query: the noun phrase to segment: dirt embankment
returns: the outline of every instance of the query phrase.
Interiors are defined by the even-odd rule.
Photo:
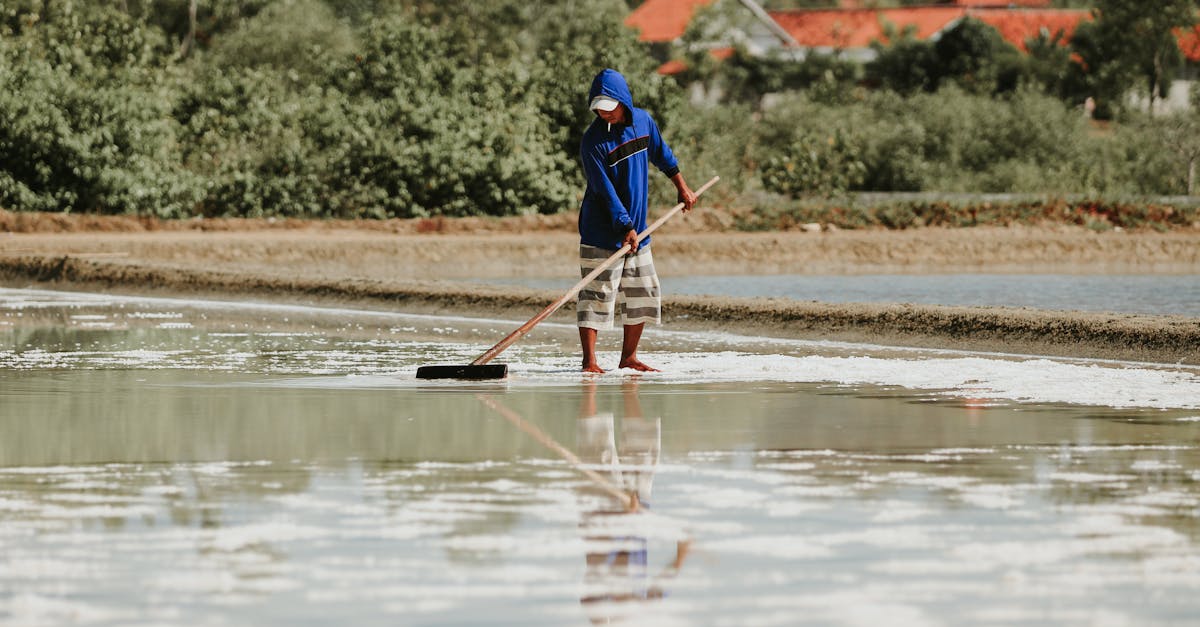
[[[577,240],[573,216],[362,222],[238,220],[157,221],[148,219],[0,213],[0,284],[5,285],[338,304],[412,312],[528,318],[559,295],[548,291],[476,285],[452,280],[510,277],[576,277]],[[894,273],[1200,273],[1200,231],[1092,231],[1072,226],[864,231],[747,233],[730,230],[723,214],[698,212],[668,223],[653,237],[656,262],[663,277],[686,275]],[[1200,318],[890,304],[842,305],[774,299],[675,297],[665,303],[665,320],[676,328],[712,328],[765,335],[940,348],[1119,359],[1200,365]]]
[[[1200,320],[1186,317],[1041,311],[1029,309],[925,306],[890,304],[829,304],[778,299],[742,299],[685,296],[665,300],[665,322],[680,328],[720,329],[749,334],[881,344],[1200,365]],[[174,295],[196,295],[280,300],[318,304],[347,304],[408,312],[527,318],[557,297],[556,293],[540,290],[473,285],[439,280],[366,278],[359,276],[309,276],[283,265],[271,271],[248,271],[101,257],[91,258],[66,255],[9,255],[0,255],[0,284]]]
[[[1018,228],[922,229],[902,231],[867,231],[756,233],[702,230],[692,216],[666,224],[652,239],[657,264],[664,276],[683,275],[903,273],[1200,273],[1200,232],[1094,232],[1080,228]],[[84,232],[0,234],[0,255],[63,255],[106,257],[189,268],[225,269],[241,272],[268,272],[283,270],[313,278],[351,277],[385,279],[425,278],[574,277],[578,240],[572,224],[555,229],[531,228],[525,231],[458,231],[424,234],[323,228],[235,231]]]

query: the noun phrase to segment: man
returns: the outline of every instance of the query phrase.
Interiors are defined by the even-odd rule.
[[[603,373],[596,360],[595,347],[599,329],[611,328],[615,317],[620,316],[624,334],[619,367],[643,371],[658,371],[637,359],[637,349],[645,322],[659,323],[661,318],[661,296],[647,237],[639,246],[636,235],[646,228],[648,187],[648,164],[652,164],[673,182],[686,212],[690,211],[697,198],[680,173],[676,159],[649,113],[633,106],[632,97],[624,77],[615,70],[605,69],[594,78],[589,93],[589,107],[597,116],[585,133],[581,143],[580,154],[587,185],[579,216],[581,273],[584,277],[626,243],[634,249],[623,260],[599,276],[581,291],[577,300],[577,317],[583,353],[583,372]]]

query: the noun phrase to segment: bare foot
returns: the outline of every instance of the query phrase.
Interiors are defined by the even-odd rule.
[[[628,368],[643,372],[658,372],[661,371],[648,365],[635,358],[630,358],[621,361],[619,365],[620,368]]]
[[[601,368],[595,362],[591,363],[584,362],[582,368],[582,372],[588,373],[592,373],[603,374],[605,371]]]

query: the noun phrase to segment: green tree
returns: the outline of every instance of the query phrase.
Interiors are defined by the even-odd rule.
[[[0,206],[23,209],[149,214],[170,217],[188,214],[198,198],[200,182],[181,167],[176,141],[177,128],[169,114],[176,78],[164,61],[170,50],[161,30],[110,7],[58,2],[18,20],[19,33],[0,38]]]
[[[292,80],[320,80],[330,66],[353,54],[356,43],[352,28],[336,16],[334,9],[319,0],[278,0],[253,16],[239,21],[238,26],[225,34],[203,61],[206,65],[225,69],[267,66],[290,74]]]
[[[931,90],[936,87],[935,68],[935,55],[932,43],[917,38],[915,26],[909,26],[898,33],[894,24],[884,24],[887,43],[876,41],[870,43],[876,57],[866,65],[865,74],[869,83],[904,94],[910,94],[923,90]]]
[[[1166,94],[1172,74],[1182,65],[1182,57],[1175,34],[1176,29],[1191,29],[1198,21],[1198,8],[1195,0],[1162,0],[1152,3],[1135,0],[1097,0],[1092,23],[1081,24],[1074,39],[1076,52],[1080,57],[1090,86],[1096,90],[1097,100],[1103,99],[1108,107],[1118,108],[1122,97],[1140,83],[1153,112],[1158,101]]]
[[[1200,116],[1194,111],[1185,111],[1150,120],[1150,134],[1161,142],[1176,159],[1178,178],[1183,183],[1178,189],[1190,196],[1198,193],[1197,171],[1200,166]]]
[[[918,39],[911,25],[898,33],[894,25],[885,24],[885,42],[871,42],[876,55],[866,68],[866,77],[870,83],[905,94],[913,94],[919,91],[934,91],[947,84],[954,83],[973,93],[990,94],[1015,90],[1026,67],[1026,62],[1017,49],[1005,41],[996,29],[974,18],[968,17],[959,21],[934,42]]]
[[[853,145],[846,133],[836,129],[829,133],[805,133],[793,138],[792,143],[764,162],[760,173],[764,188],[768,191],[793,197],[811,194],[830,196],[857,189],[862,182],[867,168],[859,158],[860,149]]]
[[[1027,53],[1025,57],[1022,72],[1022,83],[1035,86],[1045,93],[1056,96],[1064,100],[1082,102],[1086,95],[1080,96],[1074,88],[1073,69],[1075,65],[1071,58],[1071,50],[1068,38],[1060,31],[1055,33],[1042,33],[1029,39],[1025,43]]]
[[[146,22],[161,29],[172,42],[176,50],[183,53],[197,49],[206,49],[225,34],[235,29],[246,19],[254,16],[276,0],[120,0],[114,4],[135,18]]]
[[[971,93],[990,94],[1015,89],[1021,61],[1019,51],[1005,40],[995,28],[974,18],[966,17],[941,35],[933,46],[932,75],[937,86],[949,81],[958,84]]]

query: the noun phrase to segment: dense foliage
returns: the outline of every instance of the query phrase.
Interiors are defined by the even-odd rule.
[[[765,189],[789,195],[804,189],[833,193],[843,191],[1049,192],[1103,194],[1152,194],[1181,189],[1183,170],[1177,170],[1154,136],[1139,125],[1125,125],[1096,134],[1084,116],[1053,98],[1031,90],[1021,90],[1004,99],[984,98],[950,87],[933,94],[919,93],[906,98],[889,91],[867,92],[831,108],[800,96],[766,112],[759,127],[756,148],[763,156]],[[835,180],[829,170],[841,172]]]
[[[189,0],[124,0],[105,4],[80,0],[8,0],[0,6],[0,207],[19,210],[119,213],[164,217],[215,216],[393,217],[552,213],[576,208],[582,184],[575,151],[591,115],[583,105],[591,77],[602,67],[617,67],[629,78],[636,102],[654,113],[695,185],[717,172],[726,180],[718,196],[733,205],[857,191],[1027,192],[1098,195],[1182,194],[1193,184],[1200,145],[1196,113],[1152,117],[1110,105],[1114,120],[1101,126],[1084,119],[1080,96],[1110,83],[1113,90],[1167,79],[1180,60],[1165,54],[1159,37],[1117,54],[1108,43],[1112,26],[1099,21],[1073,52],[1051,34],[1028,44],[1029,54],[1019,53],[984,24],[966,19],[934,44],[896,33],[867,67],[835,56],[812,54],[803,61],[753,57],[740,50],[718,64],[706,54],[689,54],[690,70],[672,79],[654,73],[665,51],[646,48],[622,22],[629,6],[622,0],[541,3],[459,0],[214,0],[199,3],[195,22],[188,18]],[[684,98],[697,85],[720,97],[698,105]],[[1081,72],[1075,53],[1105,71]],[[659,201],[669,201],[670,185],[656,185]],[[1184,20],[1179,10],[1151,30]]]
[[[622,3],[565,4],[542,10],[519,3],[440,2],[433,5],[302,0],[219,2],[201,18],[194,51],[184,60],[180,52],[188,27],[162,17],[186,14],[186,1],[130,0],[125,11],[88,2],[23,0],[0,15],[0,205],[16,209],[151,214],[169,218],[196,215],[391,217],[555,212],[574,207],[580,183],[575,153],[589,115],[584,104],[591,77],[604,66],[620,67],[628,76],[636,98],[668,122],[681,99],[653,70],[655,64],[621,22]]]

